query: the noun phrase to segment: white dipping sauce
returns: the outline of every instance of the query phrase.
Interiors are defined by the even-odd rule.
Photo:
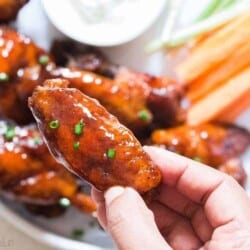
[[[156,19],[158,17],[165,6],[166,0],[59,0],[42,0],[43,4],[48,15],[51,20],[56,27],[65,34],[78,41],[97,46],[113,46],[127,42],[135,38],[145,31]],[[54,11],[58,9],[61,11]]]

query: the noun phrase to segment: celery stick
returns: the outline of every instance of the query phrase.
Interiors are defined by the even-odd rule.
[[[199,23],[193,25],[180,31],[176,32],[174,36],[169,40],[165,42],[162,46],[166,47],[167,48],[172,48],[181,45],[191,38],[208,31],[211,30],[235,17],[248,9],[250,9],[250,1],[244,1],[243,0],[244,4],[240,4],[235,6],[234,8],[230,8],[223,11]]]
[[[201,13],[195,20],[194,22],[198,22],[207,18],[211,16],[214,12],[219,4],[220,4],[221,0],[210,0],[206,7],[205,8]]]
[[[237,2],[239,2],[239,0],[221,0],[219,5],[216,7],[215,12],[216,13],[226,9],[230,7]]]

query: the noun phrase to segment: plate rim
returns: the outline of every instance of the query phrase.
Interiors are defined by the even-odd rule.
[[[23,218],[21,215],[16,213],[1,201],[0,202],[0,217],[23,233],[30,237],[31,238],[43,244],[44,245],[58,249],[67,250],[85,250],[83,249],[90,250],[101,250],[106,249],[108,248],[103,248],[96,246],[83,242],[78,241],[61,236],[55,234],[45,230],[38,226],[37,226]]]

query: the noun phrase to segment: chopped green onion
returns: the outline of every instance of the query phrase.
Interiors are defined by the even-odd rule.
[[[60,125],[59,121],[57,120],[53,120],[49,123],[49,127],[52,129],[57,129]]]
[[[33,138],[33,143],[36,145],[38,145],[42,143],[42,139],[40,137],[37,137]]]
[[[8,74],[2,72],[1,74],[0,72],[0,82],[3,83],[1,82],[6,82],[10,79],[9,78]]]
[[[46,55],[41,55],[38,60],[41,65],[47,65],[49,61],[49,57]]]
[[[59,201],[59,205],[64,208],[66,208],[70,206],[71,204],[70,200],[67,198],[61,198]]]
[[[78,141],[73,143],[75,144],[73,145],[74,149],[79,149],[80,145],[80,142]]]
[[[112,148],[111,148],[107,150],[107,157],[111,159],[113,159],[114,158],[116,154],[116,150]]]
[[[14,127],[10,126],[9,126],[4,134],[4,137],[7,138],[5,139],[9,141],[13,139],[15,135],[15,131]]]
[[[146,122],[150,120],[151,118],[151,113],[150,115],[149,111],[145,110],[141,110],[138,114],[138,116],[142,121]]]
[[[198,162],[202,162],[201,158],[199,157],[194,157],[193,160]]]
[[[74,229],[72,232],[72,237],[77,239],[82,237],[85,233],[83,229]]]
[[[79,121],[80,122],[76,124],[74,129],[74,133],[79,136],[82,135],[83,131],[83,129],[84,123],[82,119]]]

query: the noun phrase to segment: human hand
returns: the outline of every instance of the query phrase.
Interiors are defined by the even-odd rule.
[[[162,184],[158,188],[158,194],[154,201],[149,204],[149,210],[146,206],[143,200],[137,192],[130,188],[114,187],[103,193],[92,189],[92,196],[98,205],[98,209],[97,213],[99,222],[111,235],[117,245],[118,249],[134,249],[138,250],[157,249],[183,249],[187,250],[196,249],[204,250],[215,249],[250,249],[250,202],[245,192],[235,180],[228,176],[216,170],[170,152],[154,147],[145,147],[145,149],[152,159],[161,169],[163,176]]]

